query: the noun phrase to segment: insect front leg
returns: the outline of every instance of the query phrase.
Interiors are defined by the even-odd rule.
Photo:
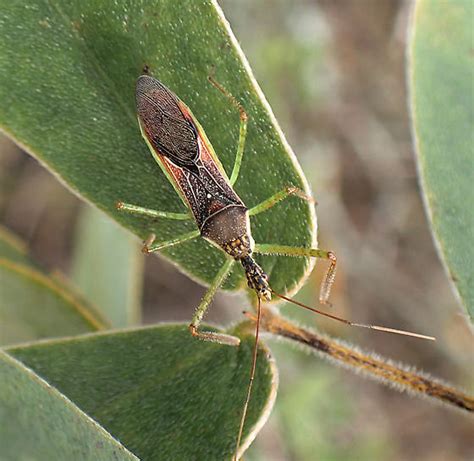
[[[229,274],[235,261],[229,258],[218,273],[208,289],[196,310],[189,328],[192,335],[201,340],[219,343],[224,345],[237,346],[240,344],[240,340],[236,337],[220,333],[205,331],[199,331],[199,327],[206,312],[216,292]]]
[[[315,200],[300,189],[293,186],[288,186],[249,210],[249,215],[252,216],[259,214],[271,208],[277,204],[290,196],[296,196],[302,199],[314,204]]]
[[[232,105],[234,105],[239,111],[240,120],[239,137],[237,152],[230,178],[230,183],[233,187],[238,178],[242,161],[244,150],[247,132],[248,116],[244,108],[241,103],[218,82],[214,78],[212,74],[207,77],[211,84],[217,88],[222,94],[228,98]]]
[[[323,280],[321,285],[319,298],[320,304],[330,304],[328,300],[330,295],[331,288],[335,280],[337,260],[336,256],[332,251],[328,251],[315,248],[307,248],[273,244],[256,244],[255,247],[254,252],[258,254],[271,255],[278,255],[300,257],[313,257],[329,260],[329,267]]]

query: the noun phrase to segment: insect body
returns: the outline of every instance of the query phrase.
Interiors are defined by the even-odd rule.
[[[212,332],[200,332],[199,325],[215,293],[231,270],[234,261],[239,261],[244,269],[249,287],[255,291],[259,300],[270,300],[273,292],[268,282],[268,277],[252,256],[253,252],[305,257],[319,257],[329,259],[331,264],[321,289],[320,300],[326,303],[335,274],[336,260],[332,252],[316,249],[269,244],[255,245],[250,229],[249,217],[264,212],[290,195],[295,195],[307,200],[312,200],[298,189],[290,186],[278,192],[257,206],[248,209],[232,187],[238,178],[247,129],[247,115],[239,102],[210,77],[211,82],[240,110],[240,136],[234,168],[229,179],[202,128],[188,107],[172,92],[159,81],[146,74],[138,78],[136,89],[136,103],[140,128],[153,156],[175,188],[191,214],[170,213],[147,209],[139,206],[118,202],[118,208],[133,213],[171,219],[195,219],[198,230],[165,242],[156,243],[154,234],[145,243],[144,252],[153,252],[201,236],[221,249],[231,257],[221,269],[197,309],[190,327],[191,333],[201,339],[214,341],[225,344],[239,345],[238,338]]]

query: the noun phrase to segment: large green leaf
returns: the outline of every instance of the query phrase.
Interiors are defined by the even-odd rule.
[[[232,458],[240,417],[248,383],[253,343],[253,337],[246,337],[239,348],[202,342],[192,338],[185,326],[172,326],[168,325],[132,331],[98,334],[10,349],[8,352],[21,361],[71,400],[83,411],[93,418],[137,456],[145,460],[223,460]],[[267,351],[261,346],[259,350],[257,373],[245,432],[248,437],[249,429],[265,420],[271,407],[275,393],[276,372]]]
[[[418,160],[427,212],[430,217],[435,238],[450,275],[472,319],[474,315],[474,206],[474,100],[473,31],[474,3],[470,0],[445,1],[419,0],[415,8],[410,49],[410,76],[412,113]]]
[[[95,460],[100,461],[119,460],[133,460],[137,459],[96,423],[62,395],[18,361],[0,351],[0,434],[1,460],[6,461],[31,460],[50,460],[65,459],[73,461]]]
[[[110,322],[113,327],[123,327],[139,323],[140,317],[141,289],[141,277],[143,266],[143,256],[140,251],[138,243],[134,237],[101,212],[94,208],[87,206],[82,209],[76,232],[76,242],[73,262],[72,279],[86,297],[96,305]]]
[[[155,163],[140,135],[135,115],[134,85],[144,65],[187,103],[202,124],[228,172],[234,160],[239,129],[237,111],[206,79],[214,65],[217,79],[242,102],[250,116],[248,137],[241,175],[235,189],[251,207],[287,185],[308,187],[296,162],[250,73],[240,49],[215,1],[135,0],[120,2],[109,0],[15,2],[0,0],[0,125],[3,130],[60,177],[62,181],[143,239],[152,231],[164,240],[195,228],[193,223],[139,218],[116,212],[114,204],[119,200],[168,211],[181,211],[184,207]],[[252,229],[256,242],[305,245],[315,243],[315,224],[311,209],[306,202],[294,197],[252,220]],[[199,239],[163,252],[185,271],[198,280],[209,282],[223,263],[224,255],[204,241]],[[292,289],[301,281],[309,267],[308,260],[295,258],[265,257],[263,263],[276,290]],[[243,272],[238,266],[227,282],[227,288],[235,288],[243,283]]]
[[[28,265],[16,263],[9,260],[0,258],[0,345],[22,342],[45,338],[79,334],[98,330],[105,326],[99,315],[83,300],[54,280]]]

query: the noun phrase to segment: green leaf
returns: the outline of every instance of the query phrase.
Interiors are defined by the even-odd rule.
[[[61,459],[74,460],[133,460],[137,459],[97,424],[57,391],[19,362],[0,350],[0,430],[1,457],[2,461]]]
[[[79,2],[70,0],[58,2],[30,1],[26,3],[0,0],[0,125],[4,131],[61,178],[66,185],[97,206],[143,239],[152,231],[163,241],[193,229],[193,223],[141,218],[117,212],[114,205],[119,200],[165,211],[183,211],[183,205],[153,159],[140,135],[135,113],[134,90],[135,82],[145,64],[190,107],[205,129],[228,173],[231,169],[236,151],[239,128],[239,115],[226,98],[208,83],[207,77],[214,66],[217,78],[244,106],[250,116],[247,142],[241,174],[235,188],[249,207],[255,205],[286,186],[292,185],[307,189],[307,184],[266,103],[251,74],[247,63],[216,1],[132,0],[125,2],[87,0]],[[252,219],[252,231],[257,242],[308,246],[315,243],[315,223],[312,208],[299,198],[292,197],[269,211]],[[223,263],[224,255],[205,241],[198,239],[163,252],[192,277],[209,283]],[[274,288],[281,292],[296,288],[311,267],[307,258],[268,257],[261,257]],[[230,290],[244,285],[243,270],[237,267],[225,286]]]
[[[94,331],[102,328],[106,325],[95,312],[82,300],[66,289],[60,284],[30,266],[13,262],[6,259],[0,259],[0,344],[10,344],[44,338],[72,335]]]
[[[474,162],[474,104],[473,29],[474,3],[470,0],[460,0],[448,2],[439,2],[428,0],[421,0],[416,3],[410,47],[410,71],[411,105],[419,168],[426,207],[431,220],[434,236],[451,278],[472,319],[474,318],[474,273],[473,269],[474,253]]]
[[[97,209],[87,206],[82,209],[76,231],[76,242],[73,262],[72,279],[86,297],[96,305],[110,322],[113,327],[123,327],[139,323],[140,316],[141,288],[141,278],[143,267],[143,256],[140,251],[137,239]]]
[[[108,325],[88,302],[74,291],[62,274],[56,273],[51,275],[44,272],[35,261],[30,258],[27,252],[25,243],[5,228],[0,227],[0,344],[11,344],[39,339],[70,335],[94,331]]]
[[[239,348],[198,341],[189,334],[187,326],[168,326],[157,327],[112,333],[104,333],[10,349],[8,352],[21,361],[71,400],[141,459],[152,460],[220,460],[231,459],[237,435],[240,417],[248,383],[253,343],[253,337],[245,337]],[[266,419],[275,395],[276,371],[266,349],[260,345],[257,372],[245,432],[248,436],[250,428]]]
[[[14,262],[27,264],[36,267],[36,263],[35,265],[28,256],[26,244],[20,239],[12,233],[6,228],[0,225],[0,258],[4,258],[10,261]]]

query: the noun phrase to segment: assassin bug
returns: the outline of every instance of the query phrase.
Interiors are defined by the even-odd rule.
[[[251,235],[249,218],[267,210],[291,195],[295,195],[305,200],[312,201],[303,191],[291,186],[277,192],[266,200],[252,208],[248,209],[232,187],[238,179],[246,138],[248,117],[242,105],[210,76],[209,81],[229,99],[240,112],[240,134],[235,162],[229,179],[202,128],[189,109],[177,96],[160,82],[149,75],[142,75],[136,82],[136,101],[140,130],[153,156],[177,191],[190,213],[174,213],[153,210],[118,201],[117,208],[126,212],[158,218],[181,220],[194,219],[198,229],[167,241],[156,243],[154,233],[145,241],[143,249],[145,253],[155,252],[190,240],[200,236],[225,252],[229,257],[217,274],[196,310],[189,328],[192,335],[200,339],[237,347],[241,341],[236,337],[225,334],[200,330],[201,321],[215,294],[231,271],[235,262],[239,262],[244,270],[249,288],[257,294],[257,312],[255,342],[251,374],[246,400],[244,404],[236,447],[235,460],[241,439],[255,372],[261,310],[261,301],[270,301],[273,295],[318,313],[351,325],[432,339],[424,336],[378,326],[354,323],[304,305],[274,291],[269,284],[267,275],[253,257],[254,253],[323,258],[329,261],[329,267],[321,285],[320,304],[327,304],[336,271],[336,257],[333,252],[319,249],[266,244],[255,244]]]
[[[117,208],[124,211],[159,218],[183,220],[194,219],[199,229],[164,242],[155,243],[155,236],[151,235],[144,243],[144,253],[155,252],[201,236],[221,249],[231,257],[220,270],[197,309],[190,325],[190,332],[198,338],[230,345],[239,345],[238,338],[217,333],[200,331],[199,326],[213,296],[232,268],[234,261],[240,262],[245,272],[249,287],[256,292],[258,299],[270,300],[273,292],[268,283],[268,277],[251,255],[255,253],[324,258],[330,260],[330,266],[322,285],[320,296],[321,303],[327,303],[336,268],[336,257],[332,252],[316,249],[264,244],[255,246],[250,230],[249,217],[264,212],[291,195],[296,195],[304,199],[312,201],[302,190],[289,186],[249,210],[232,188],[238,178],[244,150],[248,117],[241,104],[210,76],[209,80],[238,108],[240,115],[240,133],[235,163],[229,180],[202,128],[189,109],[177,96],[157,80],[146,74],[138,78],[136,89],[136,99],[139,123],[142,134],[153,156],[178,192],[191,214],[171,213],[147,209],[136,205],[119,202]]]

